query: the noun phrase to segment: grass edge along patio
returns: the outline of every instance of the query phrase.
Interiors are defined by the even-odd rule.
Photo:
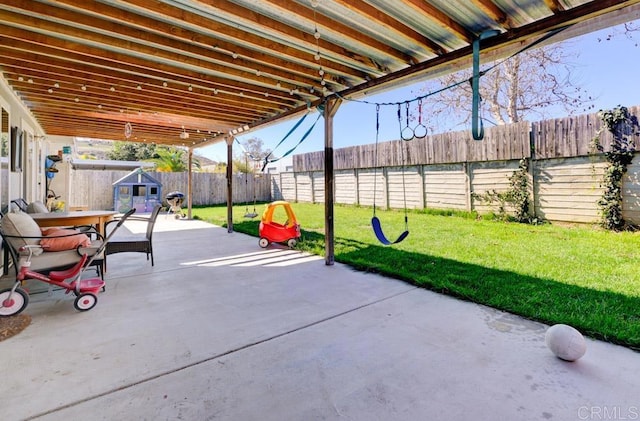
[[[370,225],[371,209],[362,207],[335,206],[335,260],[349,265],[358,270],[373,272],[400,279],[418,286],[516,314],[548,324],[563,323],[573,326],[588,336],[640,350],[640,274],[636,269],[640,263],[640,256],[637,252],[637,233],[627,232],[618,233],[605,231],[590,226],[530,225],[479,219],[477,215],[458,212],[435,214],[424,211],[414,211],[409,214],[410,235],[402,243],[389,247],[382,246],[376,240]],[[302,239],[295,248],[320,255],[324,254],[324,208],[322,204],[294,203],[293,207],[301,225]],[[244,219],[244,204],[233,207],[234,231],[258,236],[259,219]],[[194,208],[194,217],[222,226],[226,224],[226,206]],[[403,231],[404,220],[401,212],[388,210],[376,212],[392,236]]]

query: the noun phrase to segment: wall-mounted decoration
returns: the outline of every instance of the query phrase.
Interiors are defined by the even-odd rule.
[[[23,139],[22,141],[23,134],[22,130],[15,126],[11,128],[11,142],[10,146],[11,154],[11,172],[22,172],[22,165],[23,145],[22,147]]]

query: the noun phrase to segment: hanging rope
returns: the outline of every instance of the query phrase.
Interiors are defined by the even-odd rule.
[[[249,154],[245,152],[245,192],[246,200],[245,213],[244,217],[250,219],[254,218],[258,215],[256,211],[256,202],[255,181],[255,176],[253,182],[253,212],[249,212],[249,191],[248,182],[249,166],[248,162]]]
[[[374,186],[373,209],[373,216],[371,222],[373,230],[379,242],[385,245],[390,245],[399,243],[405,239],[409,235],[408,224],[408,216],[406,202],[406,193],[404,171],[404,157],[403,146],[401,143],[402,177],[404,208],[405,216],[404,214],[405,229],[395,241],[391,241],[387,238],[382,229],[380,220],[376,215],[376,203],[377,181],[378,154],[379,132],[379,114],[380,106],[376,105],[376,140],[374,154],[375,154],[374,173]],[[401,133],[403,129],[401,118],[401,111],[400,104],[398,104],[398,119]]]
[[[334,94],[343,100],[378,106],[395,106],[403,104],[408,104],[415,101],[419,101],[419,120],[421,117],[421,101],[429,97],[459,86],[468,83],[472,83],[472,91],[476,92],[473,88],[474,80],[479,83],[480,78],[503,63],[545,41],[573,25],[568,25],[553,30],[547,33],[535,41],[522,48],[500,61],[496,61],[492,66],[482,71],[479,70],[479,41],[497,33],[492,30],[485,31],[474,41],[472,47],[473,59],[474,65],[476,58],[475,51],[477,47],[478,65],[477,72],[474,72],[475,77],[457,82],[420,96],[400,102],[382,102],[378,103],[360,99],[345,98],[338,91]],[[481,109],[481,98],[479,94],[479,85],[478,83],[477,94],[472,98],[472,134],[475,140],[480,134],[484,135],[484,131],[482,125],[484,118],[480,115]],[[424,136],[414,136],[420,138],[426,136],[426,132]],[[474,108],[476,111],[474,119]],[[415,128],[414,133],[418,130]]]
[[[484,131],[483,122],[479,115],[481,100],[479,89],[480,73],[480,41],[489,37],[497,35],[500,32],[496,30],[489,30],[483,32],[473,40],[472,48],[473,52],[472,63],[472,76],[471,80],[472,90],[472,136],[474,140],[482,140],[484,137]]]
[[[426,137],[427,133],[427,127],[423,124],[422,119],[422,99],[418,99],[418,124],[414,129],[414,137],[419,139],[423,139]]]
[[[303,116],[303,117],[287,134],[276,146],[263,160],[262,172],[264,172],[266,166],[270,163],[276,162],[294,152],[297,147],[307,138],[314,128],[318,121],[322,115],[320,111],[316,119],[303,135],[299,141],[290,149],[278,158],[269,159],[274,152],[284,141],[304,120],[308,115],[308,113]]]
[[[238,139],[239,138],[234,138],[235,142],[239,145],[242,150],[244,155],[249,158],[253,161],[257,162],[258,161],[262,161],[262,159],[261,157],[257,157],[250,153],[245,147]]]

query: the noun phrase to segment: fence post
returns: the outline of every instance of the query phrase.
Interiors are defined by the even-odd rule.
[[[466,202],[466,209],[468,212],[472,212],[473,202],[472,192],[471,190],[472,186],[471,181],[472,173],[470,169],[470,166],[469,162],[463,162],[463,170],[465,174],[465,180]]]
[[[422,204],[422,209],[426,209],[427,207],[426,185],[426,179],[425,166],[423,165],[419,165],[418,168],[421,182]]]
[[[528,170],[531,183],[531,196],[530,211],[531,215],[537,218],[538,217],[536,204],[537,200],[536,195],[536,185],[537,181],[535,175],[536,156],[535,145],[535,135],[534,126],[532,122],[529,126],[529,139],[530,155],[529,166]]]
[[[355,201],[356,205],[360,205],[359,195],[360,191],[359,178],[359,172],[357,168],[354,168],[354,176],[355,184],[354,182],[355,193],[354,191],[355,197]]]

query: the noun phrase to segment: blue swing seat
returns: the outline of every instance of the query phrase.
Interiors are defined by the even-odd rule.
[[[372,227],[377,238],[383,245],[390,245],[399,243],[405,239],[409,235],[409,231],[405,230],[396,240],[392,242],[393,241],[388,240],[382,230],[381,223],[377,216],[373,216],[371,223]],[[406,217],[405,220],[406,223]]]

